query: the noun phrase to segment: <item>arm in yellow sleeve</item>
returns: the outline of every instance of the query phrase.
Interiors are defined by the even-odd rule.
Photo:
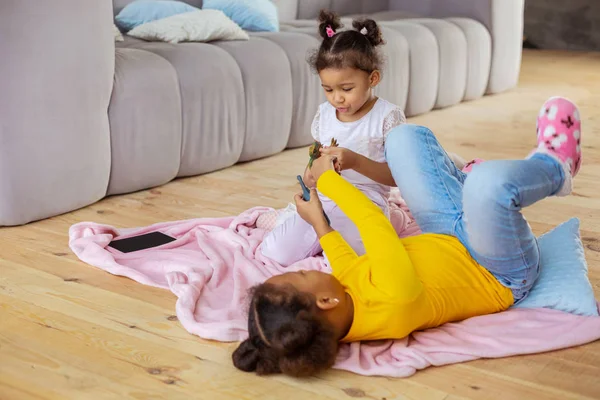
[[[345,269],[350,267],[355,263],[358,258],[357,254],[343,238],[339,232],[334,231],[320,238],[320,243],[329,261],[334,272],[340,272]]]
[[[358,228],[366,250],[371,266],[371,280],[382,291],[396,296],[401,295],[407,301],[412,301],[421,293],[422,286],[410,259],[402,243],[390,222],[380,209],[371,200],[355,187],[333,171],[327,171],[318,179],[317,186],[318,190],[336,203]]]

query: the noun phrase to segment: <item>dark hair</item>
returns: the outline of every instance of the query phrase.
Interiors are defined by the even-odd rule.
[[[308,293],[300,292],[292,286],[279,286],[263,283],[251,289],[251,300],[248,317],[248,330],[249,336],[233,353],[232,357],[235,367],[246,372],[255,372],[260,375],[282,373],[296,377],[307,376],[328,368],[334,364],[338,348],[338,342],[331,325],[317,315],[317,308],[314,296]]]
[[[370,19],[353,20],[352,25],[354,30],[337,31],[343,26],[337,14],[325,10],[321,10],[318,18],[319,24],[318,30],[323,40],[319,49],[311,55],[309,62],[316,73],[327,68],[345,68],[349,67],[359,69],[369,73],[381,69],[383,63],[381,54],[376,47],[385,43],[380,29],[376,22]],[[335,33],[332,37],[328,37],[328,28],[332,29]],[[363,29],[367,30],[365,34],[360,33]]]

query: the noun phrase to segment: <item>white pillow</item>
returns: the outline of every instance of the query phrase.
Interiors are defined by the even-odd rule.
[[[114,40],[117,41],[124,41],[124,39],[120,31],[117,26],[113,23],[113,28]]]
[[[244,31],[234,22],[230,19],[220,10],[199,10],[197,11],[183,13],[139,25],[128,32],[128,35],[141,39],[151,41],[160,41],[174,43],[185,41],[192,42],[207,42],[217,40],[249,40],[248,34]]]

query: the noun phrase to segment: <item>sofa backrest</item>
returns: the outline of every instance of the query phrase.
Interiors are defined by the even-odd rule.
[[[387,11],[389,8],[389,0],[283,0],[282,2],[295,1],[298,5],[297,19],[315,19],[321,9],[328,9],[343,15],[376,13],[374,12]]]
[[[296,19],[297,14],[298,10],[298,4],[299,0],[272,0],[274,4],[278,7],[278,11],[279,17],[281,21],[290,21]],[[113,0],[113,10],[115,16],[128,4],[137,0]],[[201,8],[203,1],[201,0],[177,0],[182,1],[195,7]]]
[[[330,9],[342,15],[371,13],[389,10],[390,0],[272,0],[278,8],[279,18],[283,21],[290,21],[296,19],[315,19],[321,9]],[[113,0],[113,9],[115,15],[119,13],[121,9],[135,0]],[[193,6],[200,8],[202,7],[202,0],[180,0]]]

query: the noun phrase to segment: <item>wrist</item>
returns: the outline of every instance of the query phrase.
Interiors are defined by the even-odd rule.
[[[365,165],[365,161],[370,161],[368,158],[362,155],[357,153],[353,161],[352,168],[350,168],[358,172],[363,169],[364,165]]]
[[[312,224],[315,231],[316,232],[319,239],[324,236],[333,231],[331,227],[327,222],[324,216],[323,217],[323,218],[319,220]]]

